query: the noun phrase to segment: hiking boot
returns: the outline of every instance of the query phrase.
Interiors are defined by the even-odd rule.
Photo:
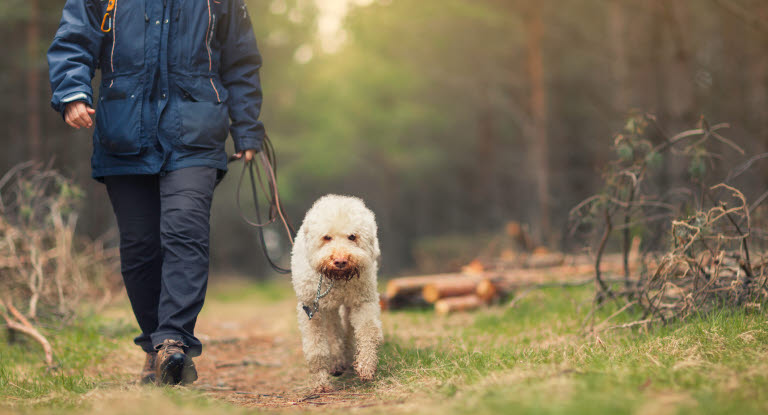
[[[145,363],[141,373],[140,382],[143,384],[154,383],[156,378],[157,356],[157,352],[153,352],[149,353],[146,353]]]
[[[184,351],[184,343],[178,340],[166,339],[161,345],[157,346],[158,352],[155,376],[157,384],[183,385],[190,384],[197,380],[197,373],[192,359],[187,356]]]

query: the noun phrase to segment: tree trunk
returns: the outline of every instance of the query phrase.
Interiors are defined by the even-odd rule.
[[[610,45],[612,58],[611,63],[611,70],[614,84],[612,102],[614,111],[618,114],[626,114],[630,108],[629,85],[629,67],[626,46],[626,27],[627,21],[624,6],[620,1],[612,1],[609,6],[609,19],[608,24]]]
[[[653,73],[653,79],[654,111],[662,124],[667,121],[665,99],[666,81],[664,63],[664,36],[663,29],[664,23],[663,18],[664,0],[655,0],[651,14],[649,48],[649,57],[650,63]]]
[[[29,143],[28,154],[29,159],[42,159],[41,139],[40,74],[37,62],[39,58],[40,30],[40,13],[39,0],[27,0],[29,11],[29,20],[26,27],[26,50],[27,54],[26,65],[26,101],[27,135],[26,139]]]
[[[693,80],[694,76],[691,61],[692,54],[687,36],[690,26],[690,10],[687,2],[675,1],[664,1],[660,3],[664,10],[666,25],[670,32],[673,48],[673,54],[668,73],[669,78],[666,93],[666,100],[670,114],[676,122],[680,123],[680,128],[684,128],[696,121],[696,97]]]
[[[749,100],[751,107],[760,110],[753,113],[758,117],[756,124],[758,129],[756,142],[764,143],[762,148],[756,149],[759,151],[766,151],[765,143],[768,143],[768,113],[765,112],[768,107],[768,34],[761,32],[757,46],[753,56],[750,73],[750,83],[753,87],[749,91]],[[768,21],[768,2],[762,1],[757,11],[761,21]]]
[[[549,145],[548,141],[547,122],[548,115],[547,111],[546,92],[542,47],[543,25],[541,13],[537,5],[529,8],[525,21],[526,43],[526,65],[529,88],[529,102],[530,124],[527,129],[528,137],[531,142],[531,161],[533,165],[531,171],[534,176],[537,201],[537,218],[538,225],[537,234],[539,241],[545,241],[551,239],[550,206],[550,196]]]

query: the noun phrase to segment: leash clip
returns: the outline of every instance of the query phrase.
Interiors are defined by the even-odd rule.
[[[315,303],[315,309],[313,310],[309,307],[305,305],[303,305],[303,309],[304,311],[307,315],[309,320],[311,320],[316,312],[317,310],[317,303]]]
[[[334,280],[330,280],[330,284],[324,293],[322,291],[322,287],[323,275],[321,275],[318,283],[318,287],[315,299],[313,303],[313,308],[303,305],[302,307],[310,321],[319,309],[319,301],[323,298],[328,295],[333,287],[335,282]]]

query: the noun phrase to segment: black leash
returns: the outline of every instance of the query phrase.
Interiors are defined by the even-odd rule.
[[[291,269],[278,266],[269,255],[264,236],[263,228],[280,218],[292,245],[296,234],[296,233],[280,203],[277,185],[277,162],[273,145],[269,137],[265,136],[262,151],[254,155],[260,159],[267,180],[267,187],[264,186],[259,167],[255,159],[244,163],[236,189],[236,201],[240,216],[246,223],[256,228],[264,255],[272,269],[281,274],[291,274]],[[246,171],[247,170],[249,174],[251,191],[255,208],[256,220],[252,221],[245,216],[240,201],[241,190]],[[265,196],[269,205],[268,221],[262,223],[261,209],[256,184],[257,180]],[[229,163],[240,159],[233,156],[228,159]]]

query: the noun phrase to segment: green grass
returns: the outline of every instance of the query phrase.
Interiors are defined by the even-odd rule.
[[[0,331],[0,402],[17,403],[23,406],[46,406],[67,408],[74,407],[78,395],[89,392],[99,385],[120,380],[108,375],[88,376],[84,374],[86,368],[105,358],[107,354],[116,350],[121,342],[129,341],[133,329],[125,320],[109,320],[92,315],[64,328],[50,328],[45,330],[55,351],[54,360],[55,368],[47,368],[40,363],[43,359],[42,349],[38,344],[24,336],[15,335],[11,343],[6,330]]]
[[[417,347],[418,340],[389,335],[381,367],[384,382],[405,383],[414,392],[427,385],[445,398],[441,400],[448,413],[627,413],[650,411],[655,403],[663,402],[665,411],[685,413],[766,413],[768,406],[768,326],[764,315],[727,310],[693,318],[686,322],[653,329],[649,332],[613,331],[591,336],[582,335],[582,320],[588,313],[590,293],[586,288],[544,290],[520,302],[518,307],[504,311],[494,310],[477,313],[465,326],[453,327],[447,336],[426,347]],[[403,313],[403,318],[427,328],[432,316]],[[604,318],[613,310],[607,309],[599,314]]]
[[[368,385],[352,384],[356,391],[374,394],[383,406],[358,409],[362,412],[396,414],[440,412],[446,414],[480,414],[503,413],[529,414],[660,413],[696,413],[715,414],[768,412],[768,324],[765,314],[726,310],[691,318],[687,321],[642,331],[622,329],[586,335],[582,325],[591,307],[591,289],[583,288],[553,288],[531,292],[511,308],[495,307],[473,313],[439,317],[429,311],[403,311],[384,313],[385,337],[377,382]],[[84,375],[83,368],[97,364],[121,345],[129,344],[134,330],[129,322],[91,316],[53,337],[61,368],[51,373],[38,364],[42,352],[30,342],[8,345],[0,335],[0,404],[22,409],[77,408],[82,395],[97,389],[118,389],[127,379],[106,375]],[[141,403],[147,407],[160,398],[162,408],[197,413],[228,413],[241,411],[192,390],[165,388]],[[290,289],[283,283],[248,285],[238,284],[212,289],[211,301],[248,304],[290,298]],[[600,322],[617,309],[611,305],[597,313],[596,322]],[[618,316],[613,323],[625,322],[632,316]]]

